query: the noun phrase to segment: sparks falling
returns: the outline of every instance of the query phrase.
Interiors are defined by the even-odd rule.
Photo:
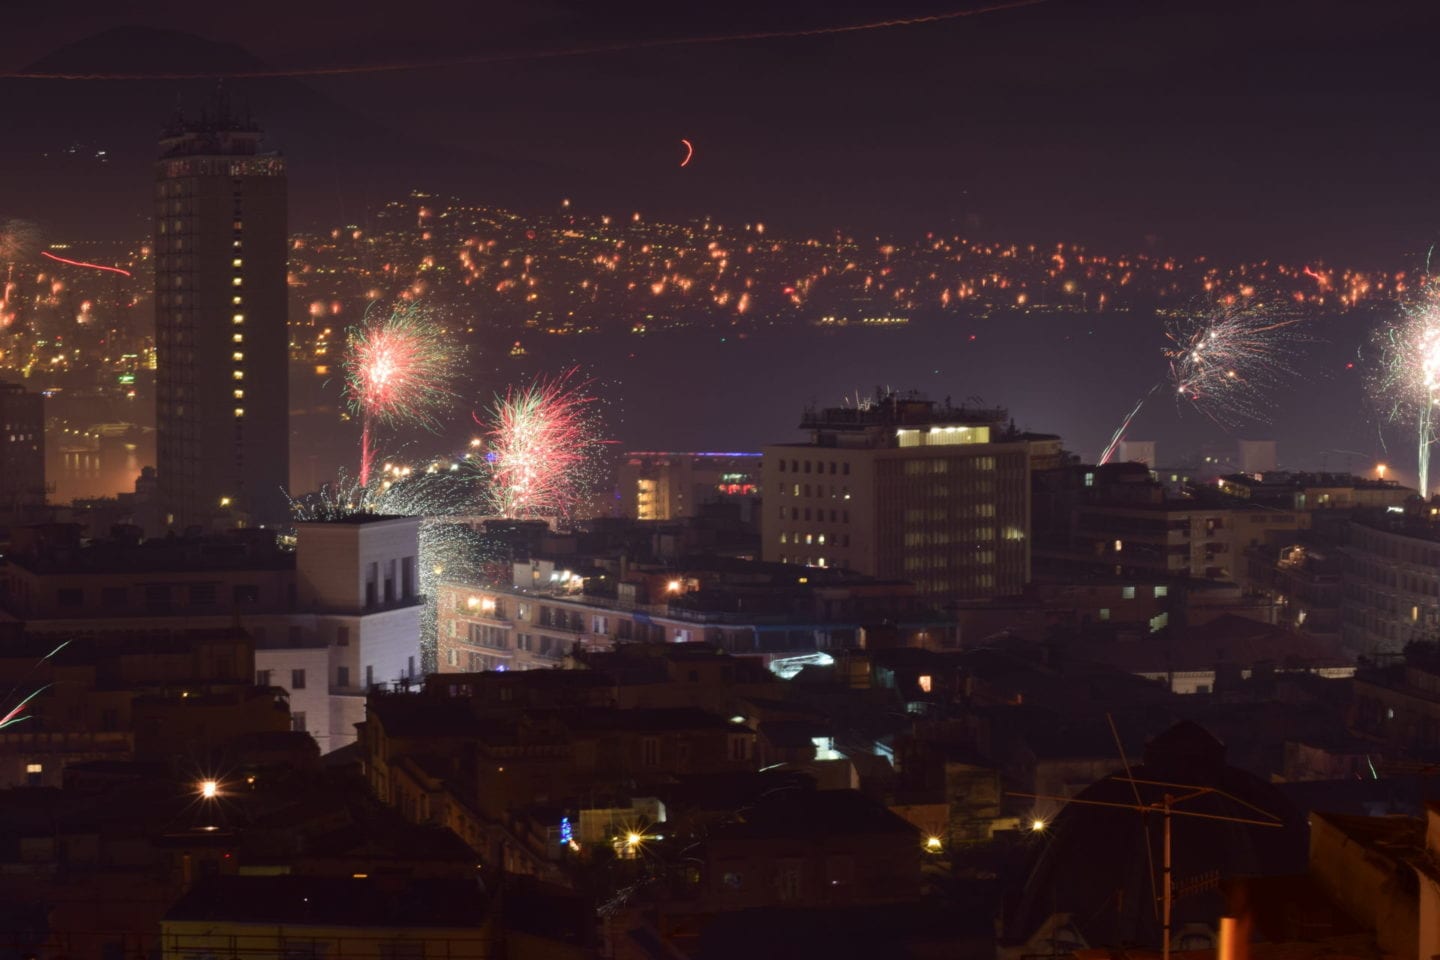
[[[575,382],[573,371],[550,380],[537,380],[528,387],[510,390],[504,397],[498,398],[488,413],[489,433],[485,461],[491,468],[490,513],[513,519],[569,519],[592,486],[601,447],[594,411],[596,399],[586,392],[587,382]]]
[[[1184,401],[1226,429],[1248,421],[1269,420],[1265,402],[1271,391],[1296,376],[1291,362],[1298,346],[1309,340],[1297,327],[1303,318],[1291,315],[1280,300],[1252,294],[1245,296],[1227,296],[1170,321],[1165,329],[1169,345],[1163,351],[1169,365],[1169,375],[1144,394],[1121,422],[1097,462],[1102,465],[1111,461],[1130,425],[1150,397],[1168,382],[1178,401]]]
[[[1282,313],[1278,303],[1254,296],[1224,298],[1207,311],[1171,322],[1166,331],[1171,346],[1165,351],[1170,363],[1170,380],[1179,399],[1186,400],[1221,426],[1232,427],[1246,421],[1269,420],[1265,401],[1270,391],[1296,376],[1292,363],[1296,346],[1309,340],[1295,329],[1302,319]]]
[[[353,411],[362,419],[362,444],[359,484],[368,487],[373,455],[372,432],[377,424],[419,426],[431,431],[437,428],[443,411],[454,397],[452,385],[458,370],[459,352],[441,328],[424,308],[414,304],[398,306],[385,316],[370,316],[347,332],[346,397]]]
[[[1374,337],[1379,356],[1370,381],[1371,394],[1385,419],[1395,424],[1408,424],[1415,429],[1418,488],[1422,497],[1429,498],[1429,469],[1431,449],[1436,439],[1436,407],[1440,402],[1440,281],[1429,278],[1418,287],[1415,295],[1404,307],[1398,320],[1380,329]]]

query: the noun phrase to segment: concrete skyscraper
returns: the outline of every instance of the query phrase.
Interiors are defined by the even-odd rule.
[[[176,120],[162,138],[157,166],[155,231],[157,367],[157,450],[161,521],[176,529],[225,521],[273,525],[286,519],[287,507],[282,488],[288,484],[288,342],[286,264],[288,246],[285,165],[278,153],[262,151],[259,127],[234,117],[223,102],[197,121]]]

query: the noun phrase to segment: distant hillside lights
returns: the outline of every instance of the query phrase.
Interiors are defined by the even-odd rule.
[[[889,315],[879,316],[863,316],[856,321],[846,316],[826,315],[814,320],[814,325],[844,327],[854,323],[864,326],[901,326],[906,325],[911,321],[908,316]]]

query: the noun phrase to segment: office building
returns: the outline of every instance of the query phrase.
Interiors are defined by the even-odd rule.
[[[0,381],[0,518],[21,519],[43,507],[45,502],[45,463],[43,398],[40,393],[27,391],[22,385]]]
[[[162,518],[173,529],[224,523],[275,524],[289,518],[283,490],[289,483],[286,178],[283,158],[262,150],[259,128],[234,117],[223,103],[197,121],[176,120],[163,137],[156,169],[155,243],[157,456]]]
[[[1399,653],[1412,642],[1433,640],[1440,629],[1440,527],[1423,519],[1388,512],[1384,514],[1358,515],[1346,526],[1344,543],[1341,548],[1342,638],[1348,650],[1371,657]]]
[[[760,496],[760,454],[741,452],[718,453],[648,452],[629,452],[617,466],[617,504],[620,516],[640,520],[673,520],[696,515],[699,506],[720,501],[750,504]]]
[[[1030,576],[1030,479],[1032,444],[1049,450],[1055,438],[1032,438],[1005,428],[1006,410],[955,407],[916,396],[888,393],[858,407],[806,410],[801,426],[812,434],[808,442],[771,445],[763,450],[762,473],[766,484],[762,523],[763,559],[812,566],[838,566],[883,579],[904,579],[915,583],[921,596],[939,599],[982,599],[1019,594]]]

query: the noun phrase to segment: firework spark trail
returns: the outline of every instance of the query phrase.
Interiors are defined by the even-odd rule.
[[[1097,461],[1100,466],[1110,463],[1130,424],[1149,398],[1150,398],[1161,385],[1158,383],[1141,397],[1129,413],[1122,421]]]
[[[1399,318],[1376,333],[1374,341],[1379,353],[1378,363],[1370,377],[1370,391],[1384,418],[1395,423],[1410,423],[1416,431],[1417,470],[1418,488],[1422,497],[1428,498],[1430,456],[1436,437],[1435,405],[1440,402],[1440,281],[1428,276],[1404,307]]]
[[[54,684],[47,683],[33,691],[23,698],[19,702],[0,718],[0,730],[29,719],[29,715],[20,715],[27,705],[38,696]],[[27,679],[44,664],[69,645],[71,641],[67,640],[62,642],[36,661],[27,674],[25,679]],[[10,700],[25,681],[24,679],[15,685],[5,699]]]
[[[362,419],[362,444],[359,484],[368,487],[373,454],[373,427],[378,423],[393,426],[404,424],[436,430],[443,409],[455,397],[452,386],[458,370],[459,351],[426,310],[417,305],[398,306],[385,315],[372,315],[348,331],[345,365],[347,374],[345,393],[353,411]]]
[[[1263,298],[1249,297],[1241,299],[1227,298],[1208,311],[1172,322],[1166,330],[1172,345],[1166,352],[1177,397],[1188,401],[1221,426],[1232,427],[1245,420],[1269,420],[1264,400],[1270,391],[1296,375],[1290,363],[1296,345],[1310,341],[1295,328],[1303,318],[1282,316],[1279,305]]]
[[[594,414],[595,398],[586,393],[587,382],[575,382],[573,370],[551,380],[538,380],[523,389],[513,389],[495,402],[489,412],[489,447],[485,458],[491,469],[491,513],[510,519],[569,518],[593,481],[601,443]]]
[[[45,684],[28,695],[0,719],[0,730],[29,719],[30,715],[18,716],[31,701],[41,693],[50,688],[53,684]]]
[[[1171,344],[1163,350],[1169,365],[1169,377],[1146,392],[1124,418],[1099,457],[1098,464],[1110,463],[1128,428],[1148,399],[1167,382],[1173,386],[1178,399],[1186,400],[1222,427],[1233,427],[1246,420],[1269,420],[1264,401],[1269,392],[1296,374],[1290,362],[1296,346],[1310,340],[1295,328],[1304,318],[1285,316],[1281,301],[1252,294],[1244,297],[1225,297],[1167,324],[1166,335]]]

